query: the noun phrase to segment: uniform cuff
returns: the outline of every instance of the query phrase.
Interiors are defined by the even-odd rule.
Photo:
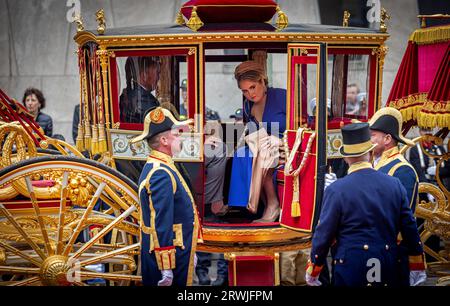
[[[307,268],[306,267],[306,272],[312,276],[312,277],[316,277],[320,274],[323,267],[323,264],[322,266],[318,266],[314,264],[310,261],[308,261]]]
[[[155,255],[159,271],[160,270],[170,270],[175,269],[176,263],[175,257],[176,249],[175,251],[175,246],[171,246],[167,247],[155,248]]]
[[[409,256],[409,265],[410,271],[416,271],[425,270],[426,268],[426,266],[423,253],[419,255],[411,256]]]

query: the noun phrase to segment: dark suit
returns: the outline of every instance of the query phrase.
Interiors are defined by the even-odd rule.
[[[152,93],[136,83],[134,83],[134,89],[126,88],[123,91],[120,97],[119,108],[120,106],[120,118],[121,122],[139,123],[143,123],[144,116],[147,110],[151,108],[156,106],[160,106],[159,101],[154,97]]]
[[[139,182],[139,193],[141,209],[141,247],[142,277],[144,285],[156,285],[161,278],[161,270],[173,270],[173,285],[178,286],[192,285],[192,281],[194,269],[194,257],[197,243],[199,224],[197,212],[193,198],[187,184],[175,166],[170,156],[153,150],[143,169]]]
[[[350,167],[348,175],[332,184],[325,190],[319,224],[316,228],[312,241],[311,260],[316,266],[321,266],[325,263],[330,246],[333,259],[333,284],[337,286],[366,286],[369,282],[367,275],[372,266],[370,261],[373,257],[380,262],[380,281],[372,284],[393,286],[398,285],[397,262],[397,236],[400,231],[409,255],[419,255],[423,252],[418,233],[416,223],[411,211],[404,187],[397,179],[375,170],[367,163],[363,168]]]
[[[53,123],[52,118],[48,115],[42,112],[39,112],[35,120],[38,124],[43,130],[45,135],[49,137],[52,137],[53,133]]]

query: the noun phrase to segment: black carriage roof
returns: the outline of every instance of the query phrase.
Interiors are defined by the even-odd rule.
[[[96,30],[87,30],[98,37],[105,36],[133,36],[156,35],[173,35],[182,34],[191,35],[211,33],[256,32],[283,33],[304,33],[337,34],[385,34],[377,29],[373,29],[357,27],[346,27],[329,25],[313,24],[290,24],[285,28],[281,30],[277,30],[274,26],[268,23],[218,23],[214,24],[206,24],[196,32],[185,26],[181,26],[176,24],[160,25],[151,25],[116,28],[106,28],[104,35],[99,35]]]

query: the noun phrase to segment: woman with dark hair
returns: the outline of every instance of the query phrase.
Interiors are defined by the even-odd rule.
[[[22,101],[22,102],[34,119],[39,125],[43,130],[46,136],[52,137],[53,131],[53,123],[52,118],[48,115],[40,111],[45,107],[46,101],[42,92],[35,88],[26,88]]]
[[[282,136],[286,128],[286,89],[268,87],[267,75],[262,65],[254,61],[246,61],[237,66],[235,70],[235,77],[238,86],[244,96],[244,122],[247,126],[248,134],[245,138],[247,145],[238,149],[233,159],[229,198],[228,205],[233,206],[246,206],[251,213],[257,213],[257,207],[260,197],[266,205],[262,217],[254,222],[277,222],[280,212],[279,201],[275,186],[274,174],[279,163],[278,158],[273,160],[274,150],[278,152]],[[253,158],[257,153],[257,159]],[[271,166],[268,167],[267,160]]]

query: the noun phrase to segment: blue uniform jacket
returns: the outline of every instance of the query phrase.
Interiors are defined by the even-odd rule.
[[[410,208],[404,188],[398,180],[371,168],[370,163],[362,163],[351,166],[348,175],[332,184],[325,190],[319,224],[316,228],[312,242],[311,261],[316,266],[320,266],[325,263],[329,248],[332,247],[332,256],[334,261],[333,278],[334,286],[365,286],[372,281],[367,278],[367,273],[372,267],[373,262],[368,260],[372,258],[379,260],[381,269],[378,285],[398,285],[398,276],[396,271],[397,255],[397,236],[400,231],[410,255],[419,255],[423,252],[415,221]]]
[[[379,161],[375,167],[375,169],[382,172],[394,177],[398,178],[404,187],[406,191],[410,208],[414,214],[417,202],[419,180],[416,172],[411,164],[406,160],[402,154],[400,154],[398,148],[394,147],[392,149],[385,151]]]
[[[384,152],[379,161],[375,167],[377,170],[399,179],[406,191],[410,208],[414,214],[418,198],[418,189],[419,181],[418,176],[414,168],[404,157],[399,151],[398,147],[394,147]],[[399,277],[402,286],[409,286],[409,263],[408,254],[403,241],[402,241],[400,245],[398,257],[399,267]]]
[[[178,286],[192,285],[192,280],[194,269],[194,259],[198,235],[199,223],[197,212],[192,195],[185,181],[176,168],[170,156],[160,152],[153,150],[144,167],[139,180],[139,193],[141,209],[141,250],[142,276],[144,285],[156,285],[161,278],[161,270],[173,269],[173,285]]]

